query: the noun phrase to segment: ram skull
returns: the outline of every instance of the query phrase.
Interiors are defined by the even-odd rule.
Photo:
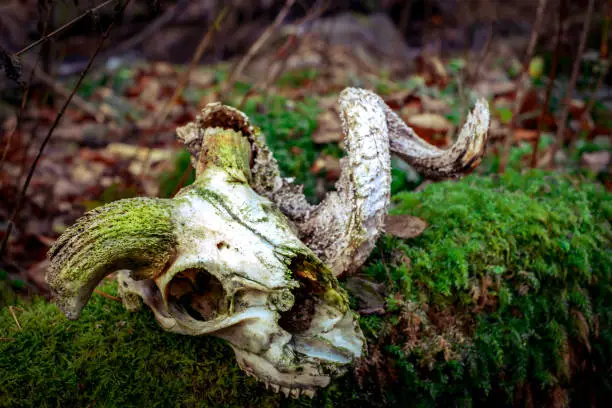
[[[362,89],[348,88],[341,93],[339,100],[347,157],[342,160],[342,174],[336,188],[317,206],[307,203],[300,187],[280,175],[279,169],[261,134],[241,111],[216,103],[207,105],[196,121],[177,129],[178,138],[189,148],[196,171],[196,181],[171,199],[139,198],[120,200],[88,212],[64,233],[50,250],[51,266],[46,276],[58,305],[68,318],[77,319],[97,284],[108,274],[116,271],[123,305],[136,311],[144,300],[164,330],[187,335],[213,334],[230,342],[241,368],[275,390],[292,396],[313,395],[317,387],[324,387],[364,353],[365,340],[336,276],[356,270],[367,258],[383,228],[390,197],[390,152],[395,154],[433,179],[455,177],[477,167],[485,149],[489,117],[486,102],[478,102],[453,147],[443,151],[424,142],[394,114],[376,94]]]

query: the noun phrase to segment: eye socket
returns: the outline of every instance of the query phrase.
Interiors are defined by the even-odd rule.
[[[311,325],[316,309],[317,303],[321,301],[319,298],[325,290],[324,285],[318,280],[316,272],[318,267],[313,264],[306,258],[302,256],[293,259],[289,267],[292,272],[293,278],[298,281],[300,286],[292,291],[295,300],[293,306],[288,310],[281,313],[279,321],[279,326],[285,330],[293,334],[299,334],[309,329]]]
[[[309,329],[315,312],[315,308],[317,300],[312,294],[312,290],[308,283],[301,280],[299,280],[300,286],[292,291],[295,300],[293,306],[288,310],[281,313],[278,323],[280,327],[289,332],[294,334],[301,333]]]
[[[221,315],[227,314],[229,307],[227,299],[227,295],[220,281],[213,275],[204,269],[188,269],[175,275],[166,288],[168,302],[182,309],[193,318],[200,321],[205,321],[212,320]]]

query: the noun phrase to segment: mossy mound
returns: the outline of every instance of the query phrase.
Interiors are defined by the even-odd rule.
[[[395,212],[423,217],[430,225],[422,235],[411,240],[383,237],[362,273],[387,285],[386,314],[361,317],[361,324],[369,342],[369,354],[357,368],[319,393],[314,399],[291,400],[270,392],[238,369],[230,347],[213,337],[194,338],[162,332],[149,311],[128,314],[118,302],[95,294],[78,321],[67,321],[54,306],[38,300],[15,311],[23,330],[19,330],[6,307],[0,311],[0,406],[362,406],[376,403],[397,406],[521,406],[604,405],[612,396],[612,266],[611,234],[612,199],[600,186],[538,171],[521,176],[511,172],[499,178],[469,177],[458,183],[448,182],[431,185],[420,193],[404,193],[394,196]],[[107,283],[101,290],[116,295],[113,283]]]

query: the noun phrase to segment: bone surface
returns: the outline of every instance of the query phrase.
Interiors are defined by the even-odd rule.
[[[390,153],[394,153],[432,178],[456,177],[476,167],[485,150],[489,116],[485,101],[477,104],[452,148],[443,151],[426,143],[398,118],[374,92],[348,87],[339,97],[347,156],[342,161],[342,174],[335,190],[318,207],[307,203],[300,187],[280,175],[278,165],[261,134],[241,111],[216,103],[207,105],[195,121],[176,130],[178,138],[189,148],[196,171],[196,181],[172,199],[137,198],[117,201],[87,213],[61,236],[50,251],[51,266],[46,276],[61,310],[71,319],[78,318],[100,279],[116,270],[120,296],[127,309],[136,311],[144,301],[164,330],[186,335],[214,335],[227,340],[235,351],[237,362],[247,374],[255,376],[272,389],[290,396],[313,395],[317,388],[327,386],[332,379],[346,372],[349,365],[362,356],[366,344],[354,313],[349,309],[347,296],[334,277],[357,269],[365,262],[382,230],[390,198]]]

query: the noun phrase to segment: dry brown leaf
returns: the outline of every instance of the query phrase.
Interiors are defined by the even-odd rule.
[[[596,152],[586,152],[582,154],[581,159],[581,165],[596,173],[602,172],[609,168],[611,163],[611,155],[609,151],[598,151]]]
[[[404,239],[417,237],[425,230],[428,225],[427,222],[417,217],[408,215],[387,215],[385,222],[385,230],[387,234],[400,238],[404,238]]]
[[[538,134],[537,130],[518,128],[520,129],[514,129],[513,132],[513,139],[516,141],[531,141],[536,139]]]
[[[334,181],[338,179],[340,175],[341,170],[340,163],[339,159],[330,155],[325,154],[321,154],[315,161],[310,169],[311,173],[316,175],[325,170],[325,179],[329,181]]]
[[[408,125],[422,138],[438,147],[444,147],[450,145],[451,141],[449,137],[453,126],[451,122],[441,115],[433,113],[424,113],[411,116],[407,119]]]
[[[434,113],[421,113],[423,114],[414,115],[408,118],[408,124],[413,127],[416,127],[430,129],[441,133],[449,131],[452,127],[452,123],[444,117],[438,114]]]
[[[384,311],[385,303],[384,294],[385,285],[383,284],[373,282],[363,278],[354,276],[347,279],[346,284],[346,289],[354,296],[358,299],[360,310],[373,311]]]
[[[343,137],[340,120],[337,114],[330,110],[325,110],[318,116],[318,126],[316,130],[312,135],[312,140],[314,143],[321,144],[341,141]]]

